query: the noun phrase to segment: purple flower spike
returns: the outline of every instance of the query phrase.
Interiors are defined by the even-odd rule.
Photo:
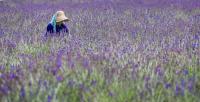
[[[0,36],[4,35],[4,33],[3,29],[0,28]]]
[[[180,94],[181,88],[177,85],[176,84],[175,90],[175,94],[178,95]]]
[[[25,97],[25,90],[23,86],[20,91],[20,97],[23,98]]]
[[[194,86],[193,83],[194,82],[189,81],[188,84],[188,91],[191,92],[192,92],[194,87],[192,86]]]
[[[170,83],[166,83],[165,86],[166,89],[169,89],[172,85]]]
[[[8,94],[10,90],[8,86],[4,85],[1,87],[0,88],[0,92],[1,92],[6,95]]]
[[[114,96],[113,92],[109,91],[109,96],[112,97]]]
[[[194,75],[193,77],[189,78],[188,82],[187,87],[190,93],[191,92],[194,90],[195,79]]]
[[[183,72],[184,75],[188,75],[189,73],[190,72],[186,69],[184,69]]]
[[[12,65],[10,65],[10,70],[12,70],[12,71],[16,69],[16,66]]]
[[[197,43],[193,43],[192,45],[193,51],[194,49],[199,47],[199,44]]]
[[[57,76],[56,78],[58,82],[59,82],[63,81],[63,77],[61,76]]]
[[[56,68],[52,69],[52,74],[55,75],[58,73],[58,69],[54,69]]]
[[[96,80],[92,80],[91,83],[92,86],[96,86],[97,82]]]
[[[86,58],[84,58],[83,63],[83,67],[85,68],[89,68],[89,60]]]
[[[56,68],[58,68],[58,69],[62,66],[62,62],[61,59],[57,59],[56,62]]]
[[[77,61],[78,60],[82,57],[80,52],[77,52],[76,57]]]
[[[59,68],[62,66],[62,55],[64,52],[64,50],[60,50],[57,55],[56,62],[56,67]]]
[[[175,73],[178,74],[182,73],[181,72],[178,68]]]
[[[74,61],[68,61],[68,67],[72,69],[76,66],[75,65]]]
[[[84,84],[80,84],[79,87],[82,91],[85,87]]]
[[[10,73],[10,77],[11,79],[15,79],[16,77],[15,73]]]
[[[5,68],[5,66],[1,65],[0,66],[0,70],[2,70],[2,72]]]
[[[67,85],[70,87],[72,87],[76,84],[75,83],[73,80],[69,80]]]
[[[48,95],[48,96],[47,99],[48,97],[48,102],[52,102],[52,96]]]
[[[160,65],[158,65],[155,70],[155,72],[158,76],[162,77],[160,76],[163,76],[163,73]]]
[[[194,39],[199,40],[200,38],[197,34],[194,36]]]
[[[184,96],[184,91],[177,83],[175,89],[175,94],[176,96],[180,95]]]
[[[145,76],[144,79],[147,83],[150,79],[150,76]]]

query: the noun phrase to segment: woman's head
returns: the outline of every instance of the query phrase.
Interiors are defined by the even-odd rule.
[[[69,18],[65,16],[65,15],[64,11],[57,11],[56,14],[56,23],[60,24],[59,23],[70,21],[69,20]]]

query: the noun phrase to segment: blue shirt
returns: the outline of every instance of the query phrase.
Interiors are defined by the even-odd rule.
[[[47,26],[46,36],[49,34],[56,33],[60,34],[61,33],[68,33],[69,31],[66,25],[62,23],[61,25],[56,25],[56,32],[54,32],[53,26],[50,22]]]

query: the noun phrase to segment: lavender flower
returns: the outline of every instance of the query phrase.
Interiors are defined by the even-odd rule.
[[[2,72],[5,68],[5,66],[1,65],[0,64],[0,69]]]
[[[11,72],[13,73],[10,73],[10,79],[15,79],[16,77],[15,73]]]
[[[82,83],[83,84],[79,84],[79,86],[80,90],[84,91],[88,91],[87,90],[86,86]]]
[[[92,80],[91,83],[92,86],[96,86],[97,82],[96,80]]]
[[[177,85],[176,84],[175,91],[175,95],[179,95],[181,91],[181,88]]]
[[[175,73],[178,74],[182,73],[181,72],[181,70],[177,69]]]
[[[41,86],[43,81],[41,80],[43,79],[39,79],[38,84],[40,88]]]
[[[196,35],[195,33],[194,38],[195,40],[199,40],[200,38],[197,33]]]
[[[184,75],[188,75],[189,73],[190,72],[186,69],[184,69],[183,72]]]
[[[52,102],[52,96],[50,95],[48,95],[47,100],[47,102]]]
[[[145,76],[144,79],[144,81],[148,82],[150,80],[150,76]]]
[[[136,38],[137,34],[138,33],[134,30],[131,34],[131,36],[132,38]]]
[[[60,50],[57,55],[56,62],[56,68],[58,68],[59,69],[62,65],[62,55],[64,52],[64,50]]]
[[[199,44],[197,43],[193,43],[192,45],[193,51],[194,49],[199,47]]]
[[[58,69],[62,66],[62,62],[60,58],[57,58],[56,61],[56,68]]]
[[[30,71],[33,71],[34,66],[34,62],[32,61],[29,62],[29,67]]]
[[[142,91],[139,93],[140,99],[143,99],[144,97],[144,93],[146,92]]]
[[[184,96],[184,91],[177,83],[175,89],[175,94],[176,96],[180,95]]]
[[[109,91],[108,95],[111,97],[113,97],[114,96],[113,92]]]
[[[1,85],[0,87],[0,91],[4,94],[6,95],[9,94],[10,89],[9,88],[7,85]]]
[[[8,49],[9,47],[11,51],[13,49],[16,48],[16,44],[15,43],[8,40],[7,43]]]
[[[16,66],[12,65],[10,65],[10,70],[13,71],[16,69]]]
[[[21,87],[20,92],[20,96],[21,98],[25,98],[25,94],[26,95],[24,87]]]
[[[59,82],[63,81],[63,77],[59,75],[59,76],[56,77],[57,81]]]
[[[194,83],[191,81],[189,81],[187,87],[189,92],[192,92],[194,88]]]
[[[84,89],[85,85],[84,87],[84,84],[79,84],[79,88],[82,89]]]
[[[58,73],[58,69],[56,68],[54,68],[51,70],[53,75],[56,75]]]
[[[165,83],[165,88],[168,89],[172,87],[173,86],[169,83]]]
[[[84,58],[83,63],[83,67],[85,68],[89,68],[89,60],[86,58]]]
[[[181,79],[181,84],[182,88],[184,88],[186,84],[184,79]]]
[[[72,87],[76,84],[75,83],[73,80],[69,80],[67,85],[70,87]]]
[[[0,28],[0,38],[3,34],[4,36],[4,32],[3,29]]]
[[[82,57],[80,52],[79,50],[76,54],[76,59],[78,60]]]
[[[191,92],[194,90],[195,78],[194,76],[190,78],[189,77],[187,87],[190,93]]]
[[[72,69],[76,66],[75,65],[74,61],[68,61],[68,67]]]
[[[161,67],[162,66],[158,65],[155,70],[155,72],[158,76],[162,77],[160,76],[163,76],[163,71],[162,73]]]

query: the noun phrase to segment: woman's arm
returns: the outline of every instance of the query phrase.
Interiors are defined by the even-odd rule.
[[[66,25],[64,24],[62,24],[63,31],[66,33],[69,33],[69,31]]]
[[[48,33],[53,33],[54,31],[53,30],[53,26],[50,22],[47,26],[47,30],[46,28],[47,32],[46,30],[46,37]]]

